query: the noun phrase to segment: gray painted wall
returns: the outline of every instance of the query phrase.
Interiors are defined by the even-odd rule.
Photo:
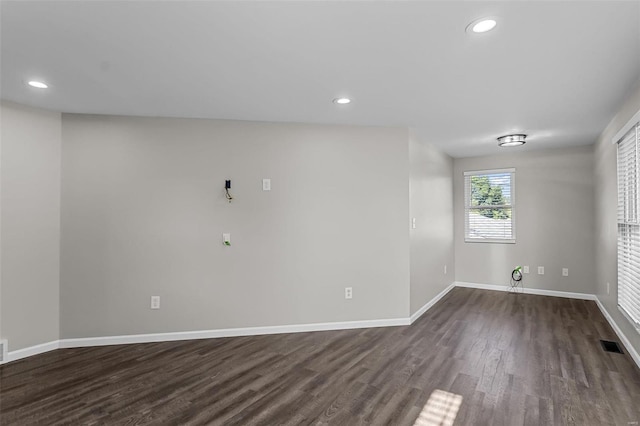
[[[59,279],[61,120],[60,114],[31,108],[3,101],[1,105],[2,123],[1,128],[2,154],[0,162],[1,200],[1,256],[0,337],[8,339],[9,351],[57,340],[59,336]]]
[[[572,148],[519,152],[516,147],[502,155],[487,157],[456,159],[454,163],[454,193],[456,280],[469,282],[500,285],[508,285],[512,268],[518,265],[530,265],[530,273],[524,276],[524,286],[531,288],[583,293],[595,293],[595,242],[593,146]],[[464,243],[464,198],[463,171],[492,169],[516,167],[515,185],[516,211],[516,244]],[[537,275],[537,266],[545,266],[545,275]],[[562,277],[562,267],[569,268],[569,277]]]
[[[66,338],[407,317],[409,313],[409,202],[408,129],[259,123],[253,122],[70,115],[63,115],[61,286],[61,335]],[[224,179],[231,179],[234,201],[229,205],[223,195]],[[161,310],[149,310],[151,295],[161,295]],[[261,178],[272,178],[272,191],[262,192]],[[223,247],[221,233],[231,232],[232,247]],[[344,299],[344,287],[353,286],[353,300]]]
[[[416,219],[416,228],[410,231],[410,297],[411,314],[413,314],[454,281],[453,218],[453,184],[452,179],[453,159],[440,151],[432,145],[421,141],[411,133],[409,144],[410,166],[410,217]],[[443,273],[446,264],[447,274]]]
[[[526,287],[596,294],[638,351],[640,336],[616,308],[616,160],[612,137],[640,107],[640,84],[593,147],[524,152],[508,151],[504,155],[453,160],[401,129],[257,123],[227,121],[64,115],[62,119],[62,259],[58,263],[60,235],[60,114],[2,102],[1,206],[0,337],[9,339],[11,351],[61,338],[219,328],[404,317],[416,311],[453,280],[505,285],[514,264],[529,264],[532,272],[524,278]],[[463,171],[516,166],[517,244],[463,243]],[[230,205],[223,198],[222,183],[232,178],[234,202]],[[149,296],[162,295],[162,309],[149,310]],[[232,232],[232,248],[222,247],[221,232]],[[272,178],[273,191],[261,191],[261,178]],[[354,300],[344,300],[344,286],[354,287]],[[538,264],[547,267],[544,277],[534,273]],[[417,229],[407,228],[410,218],[417,217]],[[569,267],[570,277],[561,277],[560,268]],[[606,295],[606,282],[611,282],[611,293]]]
[[[640,80],[627,99],[600,137],[596,145],[595,155],[596,159],[595,167],[596,175],[596,266],[597,270],[596,293],[607,311],[629,339],[636,350],[640,353],[640,335],[633,326],[620,312],[617,307],[617,153],[613,138],[616,134],[640,109]],[[607,282],[610,283],[610,293],[607,294]]]

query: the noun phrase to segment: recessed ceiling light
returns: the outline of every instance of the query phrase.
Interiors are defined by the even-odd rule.
[[[342,105],[349,104],[351,101],[351,99],[344,97],[340,97],[342,98],[337,98],[332,101],[336,104],[338,104]]]
[[[487,32],[495,28],[498,22],[493,18],[480,18],[470,23],[467,27],[467,32],[478,33],[482,33]]]
[[[40,81],[32,80],[27,82],[27,84],[32,87],[42,89],[47,89],[48,87],[49,86],[45,83]]]
[[[526,143],[525,140],[528,135],[522,134],[515,134],[511,135],[507,135],[497,138],[499,147],[510,147],[522,145]]]

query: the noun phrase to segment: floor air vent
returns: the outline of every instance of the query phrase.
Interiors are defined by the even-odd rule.
[[[611,341],[600,340],[602,346],[605,351],[610,352],[623,354],[623,352],[617,342]]]

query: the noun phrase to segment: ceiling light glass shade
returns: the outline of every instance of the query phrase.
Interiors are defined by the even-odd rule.
[[[497,22],[493,19],[484,19],[472,25],[472,31],[475,33],[483,33],[492,30],[497,24]]]
[[[48,85],[40,81],[30,80],[27,84],[32,87],[41,89],[45,89],[48,88]]]
[[[492,16],[491,17],[483,17],[475,20],[469,23],[465,29],[466,33],[473,35],[487,32],[495,28],[497,24],[497,18]]]
[[[497,138],[499,146],[504,147],[510,147],[517,146],[525,144],[525,140],[527,135],[523,134],[515,134],[513,135],[507,135]]]
[[[334,103],[343,105],[345,104],[349,104],[351,101],[351,99],[342,97],[344,98],[337,98],[333,100]]]

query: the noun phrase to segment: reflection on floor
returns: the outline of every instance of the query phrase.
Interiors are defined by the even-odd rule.
[[[436,389],[431,395],[415,422],[413,426],[450,426],[454,425],[457,413],[463,400],[462,396]]]

